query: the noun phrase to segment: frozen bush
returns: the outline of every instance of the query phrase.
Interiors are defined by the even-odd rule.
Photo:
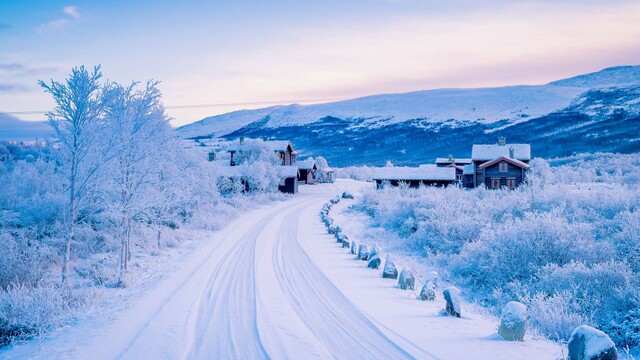
[[[83,304],[83,297],[75,295],[68,288],[49,286],[30,287],[20,284],[12,284],[5,290],[0,291],[0,327],[0,336],[3,332],[6,338],[0,338],[0,343],[11,341],[11,337],[19,339],[39,335],[60,325],[71,318],[74,310]]]
[[[455,275],[466,279],[471,287],[478,289],[490,289],[503,286],[515,280],[528,282],[538,270],[549,264],[563,265],[573,261],[592,263],[610,260],[613,256],[613,251],[608,243],[595,240],[588,225],[583,223],[569,223],[561,217],[551,213],[527,213],[524,218],[508,221],[483,229],[478,240],[465,245],[460,254],[452,263],[452,270]]]
[[[583,324],[593,324],[593,321],[581,311],[579,304],[575,302],[573,297],[569,292],[565,291],[550,295],[539,293],[529,297],[524,297],[520,299],[528,307],[531,323],[544,335],[555,340],[567,340],[575,328]]]

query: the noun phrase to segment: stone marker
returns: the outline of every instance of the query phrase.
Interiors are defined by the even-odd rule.
[[[351,244],[351,254],[355,255],[357,254],[357,250],[358,248],[357,243],[356,241],[352,241]]]
[[[406,267],[405,266],[400,273],[398,285],[400,289],[407,290],[407,289],[414,290],[415,284],[415,278],[412,269]]]
[[[523,341],[526,332],[528,320],[527,319],[527,310],[525,305],[519,302],[511,301],[506,305],[502,311],[502,317],[500,326],[498,331],[502,338],[508,341]]]
[[[381,263],[381,260],[377,254],[370,256],[367,266],[372,269],[378,269]]]
[[[617,360],[618,356],[617,350],[613,342],[606,333],[592,327],[586,325],[582,325],[575,329],[570,338],[568,344],[568,360]]]
[[[358,248],[358,250],[357,259],[362,260],[367,260],[368,258],[368,249],[366,245],[362,244],[360,244]]]
[[[397,279],[398,275],[398,271],[397,271],[395,263],[393,259],[390,255],[387,255],[385,262],[383,273],[383,278]]]
[[[420,300],[435,300],[436,296],[436,291],[438,279],[438,273],[432,270],[428,275],[422,288],[419,297]]]
[[[446,307],[445,309],[446,313],[452,316],[461,317],[461,300],[460,291],[456,286],[452,286],[447,288],[443,291],[443,295],[446,301]]]

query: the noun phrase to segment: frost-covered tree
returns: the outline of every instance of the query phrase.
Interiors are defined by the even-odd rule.
[[[137,82],[125,87],[116,83],[107,84],[105,91],[105,111],[108,122],[108,130],[113,134],[114,160],[111,164],[109,173],[113,184],[112,192],[114,196],[112,205],[119,217],[120,259],[118,285],[123,286],[123,274],[127,271],[131,249],[131,230],[133,221],[154,206],[158,198],[154,189],[160,186],[166,175],[159,166],[172,140],[171,131],[160,100],[161,94],[157,87],[158,82],[148,81],[144,89],[136,89]]]
[[[74,68],[65,82],[60,82],[51,80],[48,84],[43,81],[39,81],[40,86],[53,97],[55,105],[54,110],[47,114],[49,123],[53,128],[59,141],[59,148],[55,155],[58,162],[60,171],[64,174],[66,182],[65,187],[68,205],[65,211],[65,220],[68,228],[63,258],[62,283],[67,283],[69,272],[69,266],[71,255],[71,247],[79,218],[79,211],[95,190],[98,171],[108,161],[108,146],[109,142],[104,131],[103,106],[101,87],[98,81],[102,76],[99,65],[91,71],[82,66]]]

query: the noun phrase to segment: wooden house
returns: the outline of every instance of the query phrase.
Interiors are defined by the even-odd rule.
[[[435,165],[423,165],[417,168],[411,167],[381,167],[372,169],[372,177],[378,189],[384,188],[386,186],[398,186],[403,185],[412,188],[417,188],[421,186],[432,186],[443,187],[457,183],[456,176],[456,169],[452,167],[439,167]]]
[[[292,165],[296,163],[297,152],[294,151],[292,144],[288,141],[267,141],[265,140],[263,144],[273,151],[281,161],[281,165],[286,166]],[[230,166],[236,166],[238,162],[238,154],[248,150],[247,146],[245,144],[244,138],[241,137],[238,141],[233,143],[227,147],[227,151],[230,155]]]
[[[531,158],[530,144],[507,144],[505,137],[499,137],[498,144],[484,145],[473,145],[472,149],[473,175],[473,187],[477,187],[483,185],[491,189],[496,189],[504,187],[511,188],[515,188],[524,182],[526,178],[526,172],[529,168],[528,164]],[[469,175],[465,175],[463,170],[463,178]],[[466,177],[464,183],[467,184]]]
[[[310,159],[311,160],[300,161],[296,162],[295,166],[296,165],[298,169],[299,173],[298,179],[299,183],[304,184],[313,184],[316,177],[316,173],[318,169],[315,161]]]
[[[456,169],[456,177],[457,181],[462,182],[463,177],[464,167],[465,166],[472,164],[472,160],[469,158],[456,158],[450,153],[447,158],[436,158],[436,166],[441,167],[452,167]]]
[[[280,183],[278,187],[279,191],[285,193],[294,194],[298,192],[298,186],[299,182],[298,180],[299,176],[299,172],[297,167],[293,166],[277,166],[278,175],[280,178]]]

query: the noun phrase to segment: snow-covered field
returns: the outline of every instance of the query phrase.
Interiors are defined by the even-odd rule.
[[[418,301],[414,292],[399,290],[394,280],[381,279],[381,270],[369,270],[362,261],[357,261],[326,232],[319,218],[320,209],[328,199],[346,190],[356,194],[372,184],[341,179],[336,184],[301,186],[299,194],[286,201],[273,203],[244,213],[222,230],[213,232],[189,253],[179,256],[176,267],[167,266],[146,284],[134,289],[113,306],[86,318],[77,324],[54,332],[44,339],[31,341],[0,351],[0,358],[15,359],[35,358],[42,359],[79,358],[84,359],[113,359],[238,358],[243,359],[266,358],[323,358],[518,359],[556,359],[564,357],[562,348],[553,342],[528,338],[523,342],[500,341],[495,331],[500,321],[464,304],[462,319],[440,315],[444,305],[441,296],[434,302]],[[346,231],[359,220],[340,213],[350,201],[346,200],[331,211],[337,222],[344,222]],[[355,231],[348,236],[361,236]]]

